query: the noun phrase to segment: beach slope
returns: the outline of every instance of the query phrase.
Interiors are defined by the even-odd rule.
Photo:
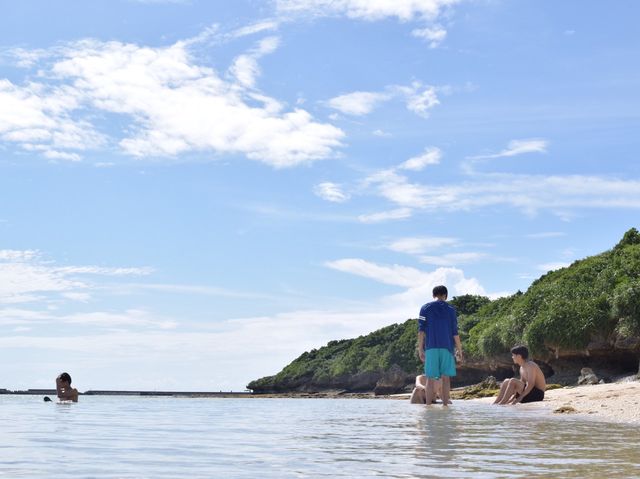
[[[635,381],[571,387],[546,391],[544,401],[537,403],[519,404],[513,407],[521,408],[536,408],[552,413],[577,414],[604,421],[633,424],[640,424],[640,382]],[[488,398],[472,399],[476,401],[491,404],[495,398]],[[503,407],[511,407],[513,406],[499,406]]]

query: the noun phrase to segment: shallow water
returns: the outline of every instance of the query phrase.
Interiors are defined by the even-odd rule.
[[[446,411],[439,407],[429,408],[391,400],[273,399],[199,399],[112,397],[81,397],[79,404],[44,403],[39,396],[0,396],[2,431],[0,438],[0,477],[62,478],[71,476],[81,478],[174,478],[179,476],[200,478],[377,477],[401,478],[424,477],[538,477],[589,478],[640,477],[640,432],[635,427],[614,425],[563,417],[551,417],[523,408],[501,408],[469,402],[457,402]]]

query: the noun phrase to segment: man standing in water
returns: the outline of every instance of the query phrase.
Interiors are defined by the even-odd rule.
[[[435,380],[442,379],[442,400],[445,407],[449,404],[450,394],[450,377],[456,376],[456,366],[454,354],[454,345],[458,352],[460,361],[463,360],[462,346],[458,333],[456,310],[446,302],[448,291],[445,286],[435,286],[432,293],[435,301],[423,305],[420,311],[418,334],[418,351],[420,359],[425,363],[425,373],[427,377],[426,396],[426,404],[430,405],[434,399]]]
[[[520,380],[513,378],[505,379],[501,385],[500,391],[494,403],[499,405],[535,402],[543,400],[546,387],[546,381],[543,373],[538,365],[534,362],[528,359],[529,353],[527,347],[521,345],[511,348],[513,362],[520,366]]]

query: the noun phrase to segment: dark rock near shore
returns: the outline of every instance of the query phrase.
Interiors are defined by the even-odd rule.
[[[452,397],[459,399],[472,399],[486,397],[496,396],[499,391],[499,388],[495,377],[489,376],[477,384],[471,386],[465,387],[462,391],[452,394]]]
[[[582,368],[578,380],[578,385],[589,385],[598,384],[601,380],[596,376],[591,368]]]
[[[374,390],[374,395],[383,395],[394,394],[404,392],[407,383],[413,383],[416,375],[411,375],[402,370],[396,363],[388,370],[382,376],[376,383]]]

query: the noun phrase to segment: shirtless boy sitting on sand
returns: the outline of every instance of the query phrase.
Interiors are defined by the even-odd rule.
[[[498,396],[493,404],[503,405],[508,404],[526,403],[540,401],[544,400],[544,392],[546,388],[546,383],[544,375],[539,367],[535,362],[528,360],[528,349],[524,346],[517,346],[511,349],[512,357],[514,363],[520,366],[520,380],[513,378],[504,380],[501,386]]]
[[[71,387],[71,378],[69,374],[64,372],[56,378],[56,386],[57,394],[58,398],[62,401],[67,401],[78,402],[78,393],[77,389]]]

